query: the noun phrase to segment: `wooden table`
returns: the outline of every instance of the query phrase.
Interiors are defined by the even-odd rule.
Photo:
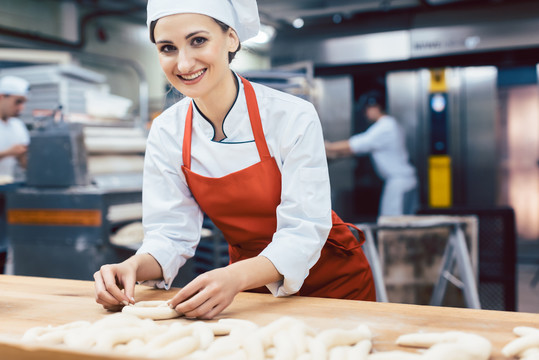
[[[285,315],[292,316],[302,320],[317,330],[337,327],[347,329],[352,328],[361,323],[367,324],[373,333],[373,348],[380,351],[397,349],[404,350],[408,349],[396,346],[394,342],[399,335],[419,331],[437,332],[452,330],[468,331],[485,337],[493,343],[493,355],[490,359],[506,359],[501,353],[501,348],[516,337],[511,333],[514,326],[528,326],[539,327],[539,314],[397,304],[300,297],[276,298],[270,295],[246,293],[239,293],[233,302],[219,317],[246,319],[253,321],[263,326]],[[113,356],[107,357],[92,355],[83,355],[74,352],[38,351],[31,351],[19,345],[13,345],[10,340],[16,340],[28,329],[35,326],[58,325],[77,320],[95,321],[110,314],[94,301],[93,282],[61,279],[0,275],[0,336],[5,339],[0,341],[0,357],[12,360],[41,359],[52,359],[59,360],[76,358],[85,360],[102,359],[119,359]],[[149,300],[165,300],[172,297],[173,291],[158,290],[143,286],[137,286],[135,295],[136,301]],[[166,320],[169,321],[189,321],[184,319]]]

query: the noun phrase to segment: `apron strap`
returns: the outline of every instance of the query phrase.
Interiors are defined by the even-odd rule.
[[[339,221],[340,220],[333,222],[333,226],[345,226],[350,227],[354,229],[358,232],[359,237],[358,241],[360,246],[365,242],[365,237],[363,236],[363,232],[356,226],[354,224],[345,222],[341,220]]]
[[[261,160],[271,159],[271,157],[268,148],[263,131],[258,105],[255,92],[250,82],[240,76],[240,78],[244,86],[247,106],[251,124],[256,144]]]
[[[191,150],[192,124],[193,102],[191,101],[189,105],[186,117],[184,132],[183,141],[182,153],[183,163],[186,168],[190,170],[191,162]]]

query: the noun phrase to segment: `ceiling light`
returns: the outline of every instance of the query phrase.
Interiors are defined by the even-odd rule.
[[[292,25],[297,29],[302,28],[304,25],[304,20],[301,18],[297,18],[293,20]]]

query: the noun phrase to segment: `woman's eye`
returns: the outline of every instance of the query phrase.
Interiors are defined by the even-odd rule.
[[[162,45],[159,50],[163,53],[168,53],[173,52],[176,48],[172,45],[168,45],[168,44],[166,45]]]
[[[196,37],[192,39],[192,45],[197,46],[199,46],[203,44],[207,41],[207,39],[203,37]]]

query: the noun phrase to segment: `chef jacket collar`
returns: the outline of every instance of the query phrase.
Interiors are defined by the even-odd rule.
[[[237,137],[237,132],[241,132],[240,126],[250,126],[250,122],[245,97],[243,84],[238,75],[234,72],[235,75],[238,82],[238,89],[235,100],[229,111],[225,117],[223,124],[223,131],[226,136],[227,137],[220,142],[227,143],[248,142],[253,140],[253,138],[241,139]],[[213,138],[214,134],[214,129],[211,123],[195,105],[193,115],[193,125],[201,129],[208,138]]]

